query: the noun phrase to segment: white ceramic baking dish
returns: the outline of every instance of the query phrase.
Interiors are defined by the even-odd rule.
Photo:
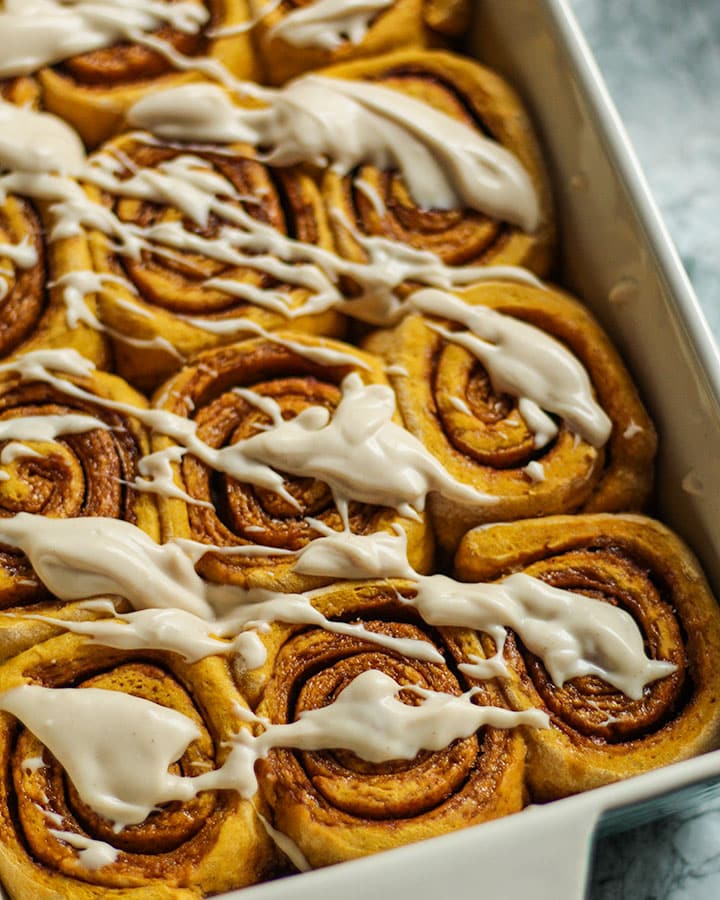
[[[539,130],[551,168],[561,226],[561,281],[586,300],[616,340],[658,425],[660,436],[656,515],[684,536],[698,554],[716,592],[720,596],[720,440],[720,357],[685,273],[658,214],[625,133],[567,0],[475,0],[477,13],[469,51],[506,75],[524,95]],[[578,900],[584,896],[592,838],[600,830],[618,830],[662,814],[687,801],[687,794],[717,790],[720,750],[662,770],[420,844],[227,895],[244,900],[373,900],[390,897],[432,900],[446,896],[458,900],[488,896],[542,900]]]

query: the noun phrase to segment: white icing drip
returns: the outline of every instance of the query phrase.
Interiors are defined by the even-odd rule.
[[[349,580],[371,578],[413,578],[415,574],[407,560],[407,536],[399,526],[394,534],[383,532],[367,535],[354,535],[347,531],[328,534],[312,541],[300,551],[294,569],[297,573]]]
[[[645,654],[642,635],[632,617],[620,608],[577,593],[562,590],[519,572],[496,584],[471,584],[459,583],[442,575],[419,577],[416,597],[408,601],[428,624],[439,626],[459,626],[484,631],[490,626],[504,625],[514,630],[528,649],[542,660],[554,683],[560,687],[570,679],[587,675],[595,675],[633,699],[640,699],[647,684],[671,674],[677,667],[672,663],[648,659]]]
[[[630,615],[617,607],[583,595],[555,588],[524,574],[515,574],[499,584],[463,584],[441,575],[421,576],[412,572],[407,561],[405,536],[398,531],[396,535],[358,536],[344,533],[317,538],[317,550],[307,550],[306,571],[335,578],[342,571],[371,578],[391,573],[414,580],[418,595],[409,602],[429,625],[465,627],[497,634],[500,627],[512,628],[531,652],[540,657],[556,685],[586,674],[596,675],[634,699],[642,696],[643,686],[676,670],[673,664],[646,658],[641,633]],[[168,607],[183,610],[207,620],[220,617],[211,632],[223,637],[278,621],[315,626],[367,640],[416,658],[443,661],[441,656],[427,642],[394,638],[366,631],[362,626],[330,621],[312,606],[312,599],[324,594],[324,589],[307,594],[281,594],[259,589],[247,591],[229,586],[205,584],[195,571],[192,562],[177,544],[158,545],[137,528],[121,520],[94,518],[55,520],[24,513],[0,522],[0,541],[25,552],[42,583],[60,599],[73,600],[110,594],[123,596],[137,609]]]
[[[472,416],[472,412],[467,403],[461,398],[456,396],[449,397],[450,404],[458,411],[468,416]]]
[[[334,500],[345,521],[350,499],[375,505],[395,507],[403,516],[423,511],[428,492],[437,491],[466,505],[497,503],[497,499],[456,482],[415,437],[392,421],[395,410],[395,398],[391,389],[382,385],[364,385],[355,372],[343,380],[341,401],[332,416],[324,407],[308,407],[297,416],[266,432],[246,439],[241,446],[246,457],[304,477],[310,476],[329,484]]]
[[[543,464],[535,460],[527,464],[523,469],[523,470],[532,482],[545,482],[545,473]]]
[[[250,631],[239,634],[231,640],[222,640],[212,635],[221,634],[223,629],[191,613],[178,609],[146,609],[133,613],[115,614],[115,618],[84,622],[74,622],[29,614],[25,617],[57,625],[73,633],[88,636],[92,642],[108,647],[131,650],[148,649],[168,651],[181,655],[186,661],[192,663],[211,655],[237,654],[244,668],[250,670],[263,666],[266,659],[266,650],[256,633]],[[105,609],[114,613],[114,608],[109,601]],[[97,603],[90,608],[97,609]]]
[[[33,773],[44,767],[46,764],[41,756],[37,756],[33,757],[29,757],[23,760],[22,765],[23,769],[31,773]]]
[[[247,592],[245,605],[227,611],[220,621],[228,632],[249,629],[266,630],[270,623],[277,622],[300,625],[312,625],[330,632],[363,640],[408,657],[436,663],[445,663],[442,655],[429,643],[421,640],[398,638],[367,630],[361,624],[349,624],[328,619],[312,606],[311,599],[323,591],[308,595],[296,594],[281,594],[266,590],[257,589]]]
[[[62,825],[64,821],[64,816],[51,810],[49,810],[44,808],[38,804],[34,804],[42,813],[44,816],[56,826],[58,827]],[[46,802],[47,797],[46,799],[42,802]]]
[[[520,397],[518,401],[518,410],[527,427],[534,433],[534,445],[536,449],[541,449],[550,443],[557,435],[559,430],[553,419],[549,416],[532,400],[527,397]]]
[[[16,716],[50,751],[63,767],[82,798],[100,815],[119,826],[138,824],[146,819],[156,805],[174,800],[187,800],[193,793],[192,786],[168,772],[168,767],[180,757],[192,741],[200,737],[199,729],[191,720],[176,711],[124,693],[94,688],[51,689],[33,685],[22,685],[0,695],[0,708]]]
[[[87,415],[67,413],[59,415],[54,414],[22,416],[0,420],[0,441],[22,441],[53,442],[58,437],[64,435],[73,435],[86,433],[97,429],[110,430],[110,426],[101,420]],[[19,455],[13,451],[3,452],[2,463],[6,464]],[[32,451],[23,455],[33,456]]]
[[[410,579],[416,583],[417,595],[411,599],[398,598],[415,608],[427,624],[444,627],[465,627],[486,632],[494,638],[498,652],[492,661],[475,661],[476,667],[467,669],[469,675],[490,667],[492,675],[507,674],[502,658],[505,628],[513,628],[527,648],[541,658],[555,684],[560,686],[573,677],[596,675],[634,699],[640,698],[646,685],[675,671],[675,664],[647,659],[642,636],[632,617],[622,609],[577,593],[556,588],[525,574],[515,574],[497,584],[477,584],[461,583],[442,575],[423,576],[414,572],[407,563],[406,536],[398,529],[395,536],[380,533],[369,537],[344,533],[318,538],[300,554],[299,567],[308,574],[355,578],[399,577]]]
[[[168,608],[187,611],[206,619],[212,619],[212,609],[207,596],[206,586],[196,573],[192,562],[177,544],[158,545],[132,524],[119,520],[91,517],[62,520],[22,513],[0,521],[0,540],[20,549],[28,556],[37,575],[49,590],[61,600],[79,600],[102,595],[119,595],[125,597],[135,609]]]
[[[87,270],[81,270],[67,273],[60,277],[55,284],[63,287],[63,298],[66,308],[66,320],[69,328],[76,328],[80,323],[97,331],[102,332],[119,341],[141,349],[158,350],[168,353],[182,364],[184,358],[169,341],[159,336],[149,339],[142,339],[126,334],[101,323],[84,300],[88,294],[100,292],[105,283],[120,283],[134,291],[134,287],[120,277],[102,273],[97,273]],[[141,315],[145,312],[141,308],[134,305],[133,309]],[[118,301],[122,304],[130,305],[125,301]]]
[[[268,835],[279,849],[284,853],[299,872],[308,872],[312,868],[302,852],[296,843],[289,836],[278,830],[255,808],[256,814],[263,827]]]
[[[345,521],[350,500],[395,508],[403,515],[415,516],[424,509],[427,495],[432,490],[466,505],[493,504],[497,499],[455,481],[414,436],[392,421],[395,410],[395,394],[384,385],[364,385],[355,372],[342,381],[342,398],[332,417],[325,407],[308,407],[297,416],[262,433],[215,450],[196,437],[197,423],[163,410],[146,410],[118,401],[95,397],[72,383],[51,374],[49,367],[72,374],[89,373],[93,365],[72,351],[37,351],[0,366],[0,370],[18,371],[24,379],[45,381],[68,394],[131,415],[153,430],[170,437],[210,467],[244,482],[272,490],[298,509],[298,503],[284,486],[284,478],[273,467],[300,477],[312,477],[326,482]],[[154,465],[160,465],[162,457],[157,453]],[[176,452],[174,448],[169,451],[171,461]]]
[[[119,854],[118,850],[105,842],[93,839],[77,833],[50,828],[49,833],[58,839],[78,850],[78,859],[82,866],[90,871],[95,871],[115,862]]]
[[[20,268],[26,269],[31,268],[38,263],[38,254],[36,249],[30,242],[26,235],[19,244],[12,244],[0,242],[0,258],[7,258]],[[0,107],[0,124],[2,121],[2,107]],[[0,154],[2,150],[0,147]]]
[[[607,443],[612,429],[612,422],[595,400],[591,383],[586,370],[576,357],[560,342],[533,325],[486,307],[468,305],[459,298],[434,290],[423,290],[411,295],[411,305],[421,313],[453,320],[466,326],[471,332],[454,332],[433,324],[429,326],[447,340],[462,346],[479,359],[487,370],[495,390],[531,400],[541,409],[560,415],[571,430],[597,448]]]
[[[99,814],[115,824],[116,829],[142,822],[156,806],[175,800],[187,801],[203,790],[232,789],[249,799],[257,792],[254,764],[275,748],[283,747],[306,750],[348,749],[369,762],[379,763],[394,759],[413,759],[422,749],[437,751],[483,727],[510,728],[523,724],[535,727],[548,727],[548,716],[537,710],[515,712],[499,708],[477,706],[473,701],[477,689],[455,696],[412,686],[403,686],[381,672],[370,670],[356,677],[328,707],[301,712],[298,720],[289,724],[270,725],[257,738],[245,730],[236,734],[230,755],[221,768],[195,776],[178,776],[167,770],[201,734],[193,721],[176,711],[128,694],[94,688],[54,689],[26,684],[0,694],[0,708],[16,716],[36,735],[62,765],[83,801]],[[421,703],[411,707],[396,698],[402,689],[419,695]]]
[[[393,0],[316,0],[312,4],[295,8],[288,12],[281,21],[272,28],[269,34],[270,38],[278,38],[294,46],[316,48],[331,51],[336,49],[344,43],[360,44],[366,35],[374,17],[392,5]]]
[[[44,66],[59,62],[76,55],[111,46],[123,40],[132,40],[137,33],[150,32],[166,25],[189,34],[197,34],[210,17],[205,5],[183,0],[174,4],[155,0],[51,0],[5,0],[4,8],[0,13],[0,78],[31,74]]]
[[[642,433],[644,429],[633,420],[631,420],[629,424],[623,433],[623,438],[627,440],[631,439],[638,434]]]
[[[525,170],[510,152],[458,120],[402,92],[371,83],[307,75],[265,95],[266,107],[249,109],[233,105],[229,97],[212,85],[189,85],[144,97],[130,110],[129,122],[170,140],[226,142],[237,141],[274,148],[262,159],[270,165],[285,166],[301,163],[330,164],[343,176],[365,162],[383,169],[399,169],[415,201],[429,209],[472,208],[534,232],[541,216],[534,188]]]
[[[137,468],[139,474],[134,481],[129,483],[137,491],[159,495],[169,499],[177,499],[192,505],[214,509],[213,503],[192,497],[175,483],[173,464],[179,462],[187,452],[184,448],[172,447],[165,450],[152,453],[139,460]]]
[[[105,233],[116,251],[137,260],[143,250],[172,258],[174,250],[197,253],[222,262],[265,272],[282,283],[308,290],[311,296],[291,310],[286,293],[220,278],[206,280],[206,288],[222,290],[290,318],[336,308],[376,324],[389,324],[407,311],[407,304],[395,294],[398,287],[408,281],[446,289],[481,281],[505,278],[539,286],[534,275],[518,267],[446,267],[437,256],[387,239],[360,235],[349,222],[345,224],[365,253],[369,262],[358,263],[345,260],[330,251],[285,236],[272,227],[255,219],[237,203],[256,201],[238,194],[226,180],[209,170],[202,160],[190,154],[181,155],[155,169],[131,168],[130,178],[123,178],[117,151],[98,153],[86,164],[80,140],[61,120],[4,103],[0,107],[9,124],[6,139],[9,158],[28,161],[24,169],[0,176],[0,198],[12,193],[52,202],[52,240],[79,235],[84,227]],[[215,238],[205,238],[184,228],[182,222],[168,222],[146,227],[121,222],[108,208],[89,199],[81,187],[70,179],[51,174],[57,169],[66,170],[114,195],[139,197],[157,203],[180,202],[186,213],[197,221],[205,221],[210,212],[226,223]],[[121,280],[116,276],[82,272],[64,276],[63,285],[69,326],[74,327],[80,322],[99,330],[103,327],[82,301],[85,294],[101,290],[103,283]],[[189,317],[190,324],[213,333],[229,334],[251,330],[244,319],[209,320]],[[157,348],[179,356],[165,339],[140,340],[105,329],[111,336],[140,347]],[[346,301],[337,285],[342,277],[350,278],[361,289],[358,296]],[[32,156],[36,146],[50,147],[46,155]],[[220,103],[230,104],[226,94],[219,92]],[[0,140],[0,169],[4,159]]]
[[[389,376],[409,377],[409,373],[407,369],[401,365],[393,364],[385,366],[385,373]]]
[[[0,463],[3,465],[10,465],[18,459],[29,458],[42,458],[42,454],[24,444],[12,441],[4,446],[0,455]]]
[[[271,0],[260,8],[254,17],[245,22],[232,25],[221,26],[206,32],[210,38],[219,38],[232,36],[246,33],[252,30],[268,15],[280,6],[283,0]]]
[[[376,214],[381,217],[384,215],[387,210],[383,201],[375,187],[360,177],[356,177],[353,182],[355,189],[359,190],[370,202]]]
[[[79,600],[108,595],[124,597],[136,611],[151,609],[183,611],[213,624],[207,633],[228,638],[252,629],[267,629],[270,623],[280,621],[290,624],[313,625],[337,633],[357,637],[411,657],[441,663],[443,657],[425,641],[396,638],[368,631],[361,626],[331,621],[312,606],[310,595],[278,593],[264,589],[245,590],[236,586],[205,583],[194,570],[194,563],[206,552],[215,552],[218,548],[181,540],[159,545],[138,528],[121,520],[98,517],[55,519],[21,512],[12,519],[0,519],[0,542],[16,547],[27,555],[37,576],[52,594],[63,600]],[[183,622],[189,621],[182,616],[173,621],[174,631],[170,638],[176,642]],[[275,549],[250,547],[251,555],[262,554],[283,555]],[[98,643],[104,640],[103,627],[95,629]],[[155,624],[163,618],[146,617],[143,621]],[[239,643],[250,651],[251,638]],[[130,630],[123,639],[135,641]],[[245,548],[226,548],[240,553]],[[116,629],[110,629],[110,635],[120,634]]]
[[[0,170],[17,170],[34,174],[49,173],[76,174],[85,164],[85,151],[78,134],[58,117],[15,105],[0,99]],[[2,47],[8,35],[3,20],[4,13],[0,11],[0,61],[5,58]],[[44,28],[45,23],[41,20],[35,20],[35,27]],[[2,183],[8,176],[0,179],[0,196],[3,195]],[[17,0],[23,5],[31,0]],[[7,248],[3,245],[3,256]]]

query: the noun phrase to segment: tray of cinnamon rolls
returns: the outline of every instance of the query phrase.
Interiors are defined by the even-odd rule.
[[[0,5],[0,779],[0,883],[9,898],[128,898],[279,897],[476,896],[479,885],[515,896],[528,884],[539,899],[580,896],[593,829],[604,811],[646,804],[720,775],[720,613],[710,585],[720,583],[717,471],[720,372],[698,311],[564,0],[313,0],[5,0]]]

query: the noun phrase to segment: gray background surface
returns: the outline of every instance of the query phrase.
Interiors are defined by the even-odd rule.
[[[671,234],[677,246],[715,336],[720,341],[720,0],[571,0],[608,85]],[[720,800],[694,804],[687,812],[597,843],[589,900],[713,900],[720,897]]]

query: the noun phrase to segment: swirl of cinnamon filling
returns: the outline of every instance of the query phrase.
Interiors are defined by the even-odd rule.
[[[551,716],[551,728],[528,733],[528,782],[536,800],[546,800],[592,788],[697,754],[715,745],[720,728],[717,700],[720,683],[715,662],[720,646],[720,614],[696,561],[679,539],[660,523],[637,515],[554,516],[470,532],[462,542],[455,562],[459,577],[466,581],[491,581],[520,570],[551,585],[616,605],[632,616],[643,634],[647,656],[675,664],[676,671],[647,685],[639,699],[630,698],[594,675],[573,678],[561,686],[554,683],[540,661],[514,636],[508,638],[504,653],[512,674],[503,687],[513,708],[542,708]]]
[[[319,866],[354,858],[475,824],[522,808],[524,744],[518,731],[499,730],[488,726],[438,752],[422,751],[413,759],[370,764],[347,750],[318,751],[273,750],[258,766],[261,790],[271,808],[274,825],[296,842],[312,866]],[[276,624],[264,639],[271,648],[265,673],[249,673],[244,680],[248,695],[261,698],[256,711],[274,723],[295,722],[304,711],[326,707],[360,674],[372,668],[392,677],[397,683],[458,695],[472,685],[457,667],[469,654],[484,656],[475,635],[462,629],[433,629],[416,620],[398,601],[398,594],[412,596],[412,587],[404,582],[342,583],[313,597],[313,605],[331,620],[355,624],[384,637],[414,640],[442,652],[445,664],[420,661],[356,636],[336,634],[315,627],[307,631]],[[476,701],[482,705],[503,705],[494,682],[481,682]],[[400,701],[413,705],[421,701],[416,693],[401,691]]]
[[[214,449],[231,446],[273,425],[270,416],[261,407],[264,398],[276,403],[285,421],[314,406],[333,411],[341,399],[340,382],[355,369],[366,384],[386,384],[379,361],[353,347],[335,341],[281,332],[278,337],[284,344],[258,338],[202,354],[162,387],[155,401],[160,408],[192,419],[197,426],[197,436]],[[285,475],[284,486],[290,497],[283,497],[268,488],[250,485],[215,470],[188,452],[175,467],[175,481],[196,503],[164,497],[159,498],[164,538],[183,537],[222,547],[261,545],[280,550],[297,551],[322,534],[307,518],[318,519],[324,529],[343,531],[343,521],[327,485],[315,479]],[[295,557],[227,555],[209,552],[202,559],[197,570],[209,580],[286,591],[302,590],[329,581],[292,572]],[[409,558],[419,570],[426,570],[431,560],[431,537],[423,521],[409,521],[394,510],[351,501],[348,513],[350,530],[357,535],[389,530],[397,523],[408,533]],[[325,365],[302,354],[326,350],[347,355],[347,361]],[[169,438],[155,437],[154,448],[160,452],[174,446]]]

